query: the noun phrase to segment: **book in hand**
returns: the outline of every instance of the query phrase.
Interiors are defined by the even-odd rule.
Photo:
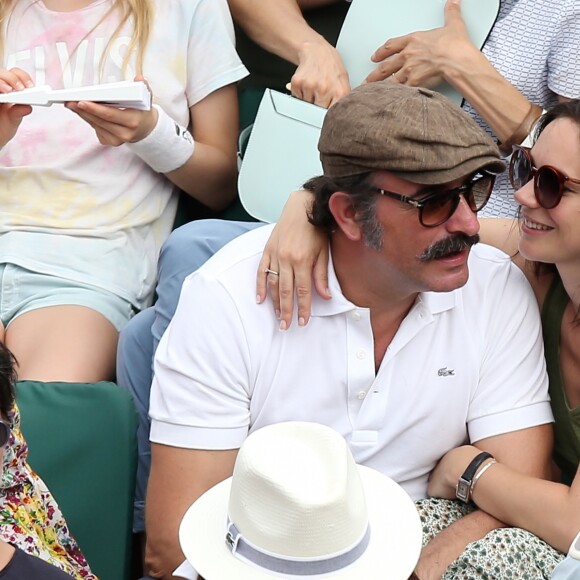
[[[9,93],[0,93],[0,103],[23,104],[34,106],[50,106],[55,103],[62,103],[72,101],[89,101],[101,103],[118,108],[130,108],[148,111],[151,107],[151,94],[143,81],[121,81],[119,82],[66,89],[52,89],[47,85],[34,87],[18,91],[13,91]]]

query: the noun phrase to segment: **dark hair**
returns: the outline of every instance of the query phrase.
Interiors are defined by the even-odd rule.
[[[340,191],[349,194],[356,213],[356,221],[360,224],[365,244],[378,251],[382,246],[383,230],[376,217],[376,208],[377,196],[371,181],[372,173],[368,172],[360,175],[338,178],[332,178],[325,176],[315,177],[306,182],[303,187],[314,194],[314,199],[308,217],[311,224],[325,230],[330,234],[336,229],[336,222],[329,208],[329,201],[333,194]]]
[[[535,143],[543,131],[553,122],[559,119],[568,119],[576,123],[580,130],[580,99],[576,99],[570,101],[562,102],[557,104],[548,110],[537,122],[533,132],[533,139]],[[558,274],[555,264],[529,261],[533,268],[534,273],[538,276],[545,273],[550,273]],[[580,150],[580,140],[579,142],[579,152]]]
[[[573,100],[559,103],[549,109],[545,114],[541,116],[536,125],[533,133],[534,141],[537,141],[540,134],[544,131],[546,127],[554,121],[562,118],[569,119],[574,122],[580,127],[580,99],[575,99]]]
[[[17,378],[16,369],[16,360],[14,356],[6,346],[0,340],[0,412],[4,418],[8,417],[14,404],[15,396],[14,386]]]

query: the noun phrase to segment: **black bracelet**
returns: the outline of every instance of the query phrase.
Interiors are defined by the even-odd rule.
[[[475,456],[459,479],[456,488],[456,498],[468,504],[470,500],[471,489],[474,475],[483,462],[493,457],[489,452],[482,452]]]

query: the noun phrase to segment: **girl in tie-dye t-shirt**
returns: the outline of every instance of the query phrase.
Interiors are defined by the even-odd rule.
[[[247,74],[234,48],[233,28],[226,0],[0,0],[1,46],[0,93],[48,84],[52,89],[73,88],[125,80],[146,79],[156,105],[149,111],[115,108],[95,103],[73,103],[43,107],[0,105],[0,323],[6,330],[5,342],[19,359],[21,379],[94,381],[113,377],[117,333],[133,313],[151,302],[159,248],[173,226],[179,188],[213,209],[224,208],[235,195],[237,119],[236,81]]]

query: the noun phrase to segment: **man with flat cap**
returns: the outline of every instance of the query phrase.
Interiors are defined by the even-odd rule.
[[[282,331],[274,310],[258,305],[253,289],[256,269],[272,226],[249,232],[227,245],[184,283],[177,311],[157,350],[151,400],[152,468],[147,496],[147,560],[151,577],[168,578],[183,559],[178,540],[178,525],[189,505],[210,487],[231,475],[236,453],[249,433],[265,425],[290,420],[319,422],[335,429],[345,438],[357,462],[379,470],[401,484],[414,500],[426,497],[429,474],[445,451],[469,441],[485,452],[467,470],[458,487],[458,498],[467,502],[478,471],[491,461],[490,456],[533,476],[547,476],[551,446],[551,420],[539,318],[535,299],[524,277],[503,252],[477,243],[479,226],[476,214],[489,199],[495,174],[505,169],[496,146],[463,111],[435,92],[382,81],[359,87],[328,110],[318,144],[324,173],[306,184],[314,193],[310,222],[330,232],[329,302],[314,296],[310,324]],[[420,579],[439,578],[470,542],[478,540],[502,523],[477,510],[451,524],[424,547],[416,572]],[[375,578],[389,578],[384,569]]]

